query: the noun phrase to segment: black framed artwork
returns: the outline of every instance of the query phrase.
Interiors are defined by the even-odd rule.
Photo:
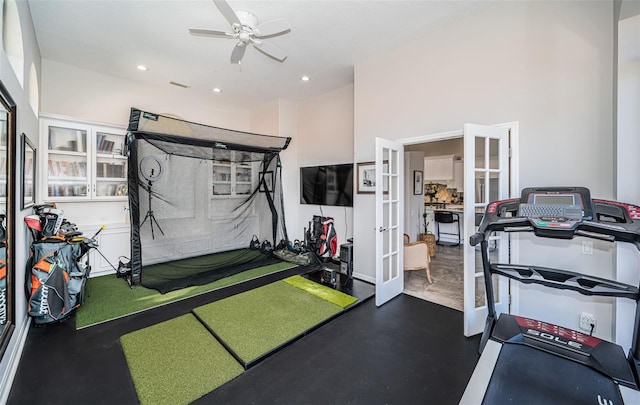
[[[413,192],[414,195],[419,195],[423,194],[423,171],[414,171],[413,174],[414,191]]]
[[[260,174],[260,183],[259,190],[260,192],[264,192],[268,191],[272,193],[273,193],[274,176],[274,172],[272,171],[266,171],[266,172]],[[264,178],[264,182],[262,182],[262,178]]]
[[[22,196],[21,203],[21,209],[25,209],[35,205],[36,197],[36,149],[26,134],[22,133],[21,138],[21,192]]]

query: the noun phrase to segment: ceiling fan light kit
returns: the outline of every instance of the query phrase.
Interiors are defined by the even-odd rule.
[[[231,25],[231,32],[219,30],[199,29],[189,29],[190,35],[201,36],[231,38],[239,40],[232,51],[230,62],[236,64],[240,63],[246,50],[247,45],[250,43],[261,52],[270,57],[281,62],[287,58],[286,54],[282,49],[270,43],[258,38],[272,37],[284,34],[290,31],[290,24],[286,18],[282,18],[269,21],[260,24],[256,15],[250,11],[242,10],[234,11],[225,0],[213,0],[215,4],[225,18]]]

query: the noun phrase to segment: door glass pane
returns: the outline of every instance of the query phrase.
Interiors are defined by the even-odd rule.
[[[382,231],[382,244],[383,242],[382,250],[383,248],[382,252],[385,256],[386,255],[390,252],[390,246],[391,248],[390,241],[390,232],[386,231]]]
[[[393,175],[397,175],[398,173],[398,152],[394,150],[390,150],[389,169],[389,173]]]
[[[390,208],[390,204],[387,202],[383,202],[382,211],[383,216],[382,221],[382,226],[387,229],[390,225],[390,211],[389,213]]]
[[[122,135],[106,133],[107,132],[96,132],[96,154],[106,154],[113,155],[126,156],[126,150],[124,146],[125,137]]]
[[[96,187],[96,196],[127,196],[127,161],[120,158],[111,158],[99,157],[96,161],[96,178],[97,182]]]
[[[48,136],[48,149],[50,150],[86,153],[87,149],[86,147],[87,143],[87,131],[51,126],[50,125]]]
[[[87,196],[87,174],[86,157],[75,155],[58,155],[50,153],[48,163],[48,197],[83,196]]]
[[[396,226],[396,228],[393,228],[390,232],[391,244],[392,250],[393,252],[397,252],[399,251],[398,238],[399,240],[398,235],[399,230]]]
[[[499,169],[499,144],[500,140],[498,139],[489,139],[489,158],[490,156],[489,163],[490,164],[489,168],[494,169]]]
[[[495,173],[491,173],[490,175],[489,186],[489,202],[494,201],[496,201],[500,199],[499,190],[500,179],[501,173],[497,172]]]
[[[383,269],[382,268],[383,274],[383,282],[386,282],[390,280],[390,257],[383,257],[382,263]]]
[[[399,255],[397,251],[395,251],[395,253],[390,256],[391,259],[391,263],[390,276],[393,280],[399,276]]]
[[[396,202],[399,198],[399,185],[398,181],[399,179],[397,175],[391,175],[389,178],[389,198],[392,200],[396,200]]]
[[[485,138],[479,137],[475,137],[475,168],[486,168],[485,157],[486,156],[485,151]]]
[[[485,286],[484,283],[484,276],[480,276],[475,278],[475,308],[478,308],[486,306]]]
[[[486,198],[486,188],[487,184],[486,180],[487,174],[484,172],[475,172],[476,179],[475,186],[475,202],[478,204],[483,204],[487,203]]]

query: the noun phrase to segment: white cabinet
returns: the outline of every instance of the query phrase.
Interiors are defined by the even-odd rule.
[[[96,239],[99,251],[93,250],[89,253],[90,263],[92,267],[91,276],[92,277],[113,273],[116,271],[110,266],[112,265],[117,268],[119,260],[121,256],[130,257],[130,224],[113,224],[105,226],[107,227],[97,235]],[[98,231],[100,225],[79,226],[85,237],[91,237]]]
[[[228,163],[220,162],[214,162],[212,166],[212,195],[216,197],[223,196],[245,196],[251,194],[254,188],[255,181],[254,170],[252,163],[240,163],[232,162]],[[245,152],[232,152],[232,154]]]
[[[45,115],[40,122],[40,144],[44,153],[40,154],[40,175],[43,180],[41,194],[47,202],[97,200],[125,200],[127,193],[127,159],[125,147],[125,128],[103,125],[96,125],[70,119],[52,118]]]
[[[454,170],[453,181],[450,187],[456,189],[460,192],[464,192],[464,164],[463,160],[454,161]]]
[[[447,156],[427,157],[424,160],[424,181],[449,181],[453,180],[454,174],[454,164],[455,156],[451,155]]]

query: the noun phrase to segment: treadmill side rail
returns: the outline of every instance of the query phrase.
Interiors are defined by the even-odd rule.
[[[484,348],[482,355],[479,360],[459,403],[461,405],[478,405],[482,404],[486,392],[492,376],[502,345],[490,339]]]

